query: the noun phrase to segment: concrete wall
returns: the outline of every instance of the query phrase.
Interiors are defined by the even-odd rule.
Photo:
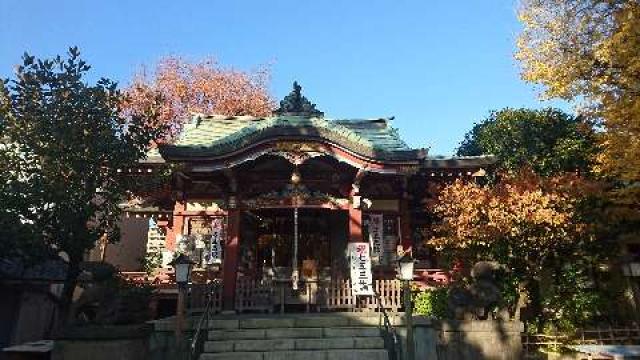
[[[461,360],[474,360],[478,359],[493,360],[511,360],[520,359],[522,350],[521,335],[525,327],[521,322],[513,321],[487,320],[483,321],[458,321],[452,320],[436,321],[422,317],[415,317],[414,322],[414,336],[416,359]]]
[[[20,283],[10,285],[6,284],[0,284],[0,349],[11,346],[33,341],[50,338],[51,333],[56,325],[57,317],[57,307],[52,298],[60,294],[50,292],[52,288],[61,287],[57,285]],[[0,351],[0,359],[4,358]]]
[[[70,340],[56,341],[52,356],[52,360],[84,360],[88,359],[95,360],[141,360],[148,359],[148,346],[146,342],[140,339],[120,339],[118,340],[95,340],[91,341],[87,340],[76,341]]]
[[[20,306],[13,333],[12,344],[17,344],[49,338],[57,320],[57,307],[50,296],[43,292],[34,292],[24,291],[20,299]]]
[[[173,360],[186,358],[190,344],[187,339],[180,347],[176,342],[175,331],[175,316],[148,322],[152,325],[153,330],[149,338],[149,360]],[[195,324],[196,319],[190,317],[186,317],[184,327],[184,338],[191,339],[193,335]]]
[[[122,271],[142,271],[142,265],[140,260],[145,257],[148,231],[148,218],[123,217],[120,223],[120,232],[121,238],[119,242],[114,244],[108,244],[105,253],[105,260],[118,268]],[[88,260],[97,261],[101,261],[101,249],[99,244],[89,252]]]

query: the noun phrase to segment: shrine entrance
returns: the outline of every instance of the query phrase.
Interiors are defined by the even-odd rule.
[[[196,252],[205,282],[219,276],[223,282],[214,298],[219,309],[237,312],[286,310],[304,304],[305,310],[358,311],[375,311],[381,307],[391,311],[399,309],[400,290],[396,266],[397,255],[408,253],[416,257],[433,221],[424,211],[424,202],[434,200],[430,185],[447,183],[455,179],[474,179],[495,163],[493,157],[448,158],[428,157],[427,150],[410,148],[400,137],[390,118],[328,119],[302,93],[297,84],[272,116],[264,117],[197,114],[189,121],[185,118],[183,130],[175,142],[162,144],[152,150],[138,168],[127,171],[146,176],[164,172],[164,165],[174,164],[170,182],[142,198],[134,197],[127,212],[156,213],[165,236],[164,244],[157,246],[168,259],[179,253]],[[377,296],[353,293],[347,252],[348,244],[370,244],[368,257],[352,255],[355,276],[358,264],[370,259],[372,285]],[[421,251],[430,257],[431,248]]]
[[[245,211],[241,220],[239,274],[262,280],[266,279],[280,281],[290,280],[296,277],[303,281],[328,281],[332,278],[347,277],[346,247],[348,236],[348,211],[317,208],[274,208]]]
[[[240,224],[240,247],[238,263],[235,307],[237,311],[320,311],[327,299],[326,289],[333,283],[348,278],[348,261],[346,252],[348,239],[348,210],[308,207],[291,207],[265,208],[243,211]]]

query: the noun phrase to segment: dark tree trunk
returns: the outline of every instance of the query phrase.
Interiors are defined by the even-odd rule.
[[[71,313],[73,302],[73,297],[77,283],[79,272],[80,274],[80,262],[74,258],[70,258],[67,275],[65,280],[63,289],[60,300],[59,309],[60,311],[58,319],[58,324],[55,333],[59,334],[63,327],[69,323],[73,314]]]

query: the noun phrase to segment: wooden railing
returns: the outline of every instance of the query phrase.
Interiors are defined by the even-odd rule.
[[[598,328],[579,330],[575,336],[576,340],[583,344],[609,345],[612,344],[638,344],[640,341],[640,325],[636,324],[629,327],[611,327],[613,326]]]
[[[374,296],[366,297],[359,299],[352,295],[350,279],[332,281],[329,286],[323,289],[325,292],[325,302],[318,305],[328,310],[347,310],[368,312],[377,311],[379,307],[378,298]],[[382,302],[381,307],[388,311],[397,312],[401,306],[401,285],[399,280],[374,280],[374,291],[378,294]]]
[[[362,297],[358,298],[352,294],[350,279],[337,279],[325,282],[303,282],[298,292],[292,292],[288,283],[284,282],[279,283],[268,281],[260,281],[247,278],[239,278],[236,285],[235,303],[236,311],[240,312],[249,311],[273,311],[278,305],[283,313],[286,305],[306,305],[306,311],[313,309],[317,311],[351,311],[372,312],[379,311],[381,307],[390,312],[397,312],[401,307],[401,285],[399,280],[374,280],[374,289],[383,303],[380,303],[376,296]]]
[[[368,297],[367,308],[371,311],[380,307],[388,311],[397,312],[402,306],[402,286],[400,280],[393,280],[376,280],[374,283],[374,291],[381,296],[377,297]],[[382,303],[378,305],[378,299],[380,299]]]
[[[640,340],[640,325],[634,324],[630,326],[610,327],[605,327],[586,329],[580,329],[570,336],[562,333],[550,334],[522,334],[522,343],[524,354],[526,358],[535,358],[539,349],[546,349],[554,351],[560,351],[565,345],[616,345],[637,344]]]
[[[356,308],[356,297],[352,295],[351,284],[350,280],[337,279],[331,282],[329,285],[322,289],[322,295],[320,298],[325,301],[321,301],[320,307],[324,309],[333,310],[350,310]]]
[[[402,292],[400,280],[392,279],[382,279],[374,280],[374,290],[379,296],[356,297],[352,293],[350,279],[335,279],[328,281],[301,281],[299,290],[293,292],[290,281],[280,281],[258,280],[248,277],[241,277],[236,281],[235,300],[235,311],[240,312],[253,312],[257,311],[266,312],[279,311],[284,312],[287,305],[299,305],[297,311],[347,311],[370,312],[380,311],[380,306],[389,312],[398,312],[402,306]],[[159,290],[166,289],[170,290],[177,289],[176,284],[169,275],[151,277],[143,273],[124,273],[125,277],[130,281],[150,284]],[[189,306],[193,309],[203,309],[207,304],[206,295],[209,282],[201,282],[190,284]],[[222,286],[216,286],[211,293],[210,311],[215,314],[221,312],[223,308],[223,293]]]

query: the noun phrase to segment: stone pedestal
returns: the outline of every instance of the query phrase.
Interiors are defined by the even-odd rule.
[[[414,321],[416,352],[416,359],[435,358],[442,360],[516,360],[520,359],[522,350],[521,337],[524,327],[520,321],[494,320],[433,320],[422,317],[415,317]]]

